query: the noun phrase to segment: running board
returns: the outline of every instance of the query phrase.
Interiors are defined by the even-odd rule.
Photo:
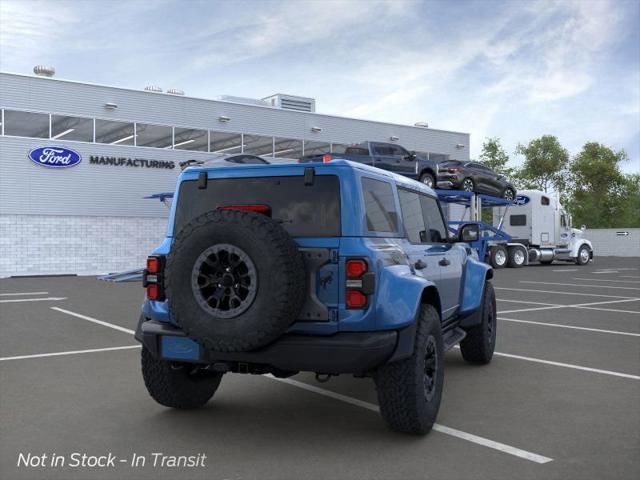
[[[455,328],[455,329],[445,332],[443,336],[444,350],[448,351],[460,342],[466,337],[466,333],[463,329],[459,328]]]

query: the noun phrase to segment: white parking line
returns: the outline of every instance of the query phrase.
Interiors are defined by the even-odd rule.
[[[605,278],[600,279],[600,278],[596,279],[590,278],[572,277],[573,280],[584,280],[593,281],[593,280],[597,281],[608,282],[621,283],[634,284],[638,285],[640,283],[637,281],[627,281],[611,279],[603,279]],[[605,286],[607,285],[602,285]]]
[[[504,353],[498,352],[494,352],[494,355],[510,358],[518,359],[531,362],[545,364],[584,371],[631,379],[636,380],[640,380],[640,376],[618,372],[587,367],[578,365],[552,361],[536,358]]]
[[[497,298],[496,300],[500,302],[520,303],[527,304],[541,305],[548,306],[563,306],[561,305],[549,303],[536,302],[520,300],[513,300]]]
[[[525,312],[532,311],[555,309],[562,308],[579,308],[597,310],[611,312],[640,313],[640,312],[602,308],[593,307],[593,305],[602,305],[614,303],[622,303],[640,301],[640,298],[628,298],[621,300],[615,300],[598,302],[564,305],[554,305],[543,307],[522,309],[502,311],[498,313],[502,314],[507,313]]]
[[[0,361],[6,361],[26,359],[49,357],[70,355],[90,353],[97,352],[112,351],[139,348],[142,346],[140,345],[134,345],[130,346],[113,347],[93,349],[70,351],[57,352],[51,353],[41,354],[27,355],[8,357],[1,357]]]
[[[594,310],[609,312],[621,313],[636,314],[640,314],[640,311],[625,310],[615,309],[609,309],[593,307],[584,306],[580,306],[575,308]]]
[[[564,286],[589,287],[598,288],[616,289],[633,290],[640,290],[640,287],[623,287],[619,286],[597,285],[590,285],[570,283],[557,283],[551,282],[529,281],[521,281],[518,283],[533,284],[553,285]]]
[[[580,269],[554,269],[553,272],[572,272],[577,271]]]
[[[606,271],[596,271],[592,273],[594,274],[608,274],[619,273],[619,271],[617,270],[610,270]]]
[[[498,320],[512,322],[545,326],[563,328],[579,330],[592,332],[613,334],[629,336],[640,337],[640,333],[625,332],[609,330],[592,328],[551,323],[515,319],[500,317],[499,315]]]
[[[111,328],[125,333],[134,334],[134,330],[129,329],[103,321],[90,317],[57,307],[51,307],[51,309],[56,311],[70,315],[90,322]]]
[[[482,437],[439,424],[434,424],[433,430],[477,444],[537,463],[542,464],[553,461],[553,459]],[[297,380],[276,378],[271,375],[265,375],[265,377],[299,388],[356,406],[375,412],[379,413],[379,407],[372,403],[364,401],[328,390],[304,383]]]
[[[631,299],[636,300],[640,298],[633,297],[614,295],[609,295],[590,293],[563,292],[558,291],[538,290],[528,289],[524,289],[505,287],[494,287],[494,289],[499,290],[515,291],[524,292],[543,293],[558,294],[579,296],[598,297],[603,297],[625,299]]]
[[[0,296],[16,296],[35,295],[47,295],[50,293],[48,292],[23,292],[19,293],[0,293]]]
[[[32,298],[10,299],[6,299],[0,300],[0,303],[14,303],[26,302],[49,301],[58,301],[65,300],[68,298],[66,297],[47,297],[45,298]]]
[[[640,279],[640,276],[634,275],[621,275],[620,278],[633,278]]]

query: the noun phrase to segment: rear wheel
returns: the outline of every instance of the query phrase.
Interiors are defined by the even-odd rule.
[[[521,247],[509,247],[508,252],[508,266],[512,268],[519,268],[525,265],[526,258],[526,254],[525,250]]]
[[[467,330],[467,335],[460,344],[461,353],[465,361],[478,364],[486,364],[491,361],[495,347],[497,323],[496,312],[496,302],[495,293],[491,282],[485,282],[485,286],[483,294],[481,317],[481,323]]]
[[[504,246],[500,245],[495,245],[490,248],[490,263],[495,269],[499,269],[503,268],[507,265],[508,259],[508,254],[507,250]]]
[[[589,248],[585,245],[582,245],[578,251],[578,255],[576,259],[576,264],[581,265],[585,265],[589,262],[590,258],[590,252]]]
[[[435,179],[433,175],[431,173],[425,172],[420,177],[420,182],[424,184],[430,188],[434,188],[435,186]]]
[[[142,373],[146,387],[152,398],[162,405],[178,409],[189,409],[198,408],[206,404],[211,398],[219,386],[223,375],[223,373],[203,371],[193,364],[172,362],[155,358],[147,348],[143,347],[141,355],[141,361]]]
[[[462,190],[468,192],[472,192],[475,190],[475,186],[474,181],[470,178],[465,178],[462,183]]]
[[[514,200],[515,198],[515,192],[512,188],[508,187],[504,190],[503,194],[503,198],[507,200]]]
[[[436,419],[441,400],[444,378],[444,347],[442,338],[439,314],[433,306],[424,304],[421,309],[418,321],[413,355],[409,358],[384,365],[377,370],[374,375],[381,415],[390,428],[400,432],[416,434],[425,434],[430,431]]]

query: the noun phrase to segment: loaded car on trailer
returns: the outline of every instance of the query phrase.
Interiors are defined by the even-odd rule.
[[[459,343],[463,358],[474,363],[488,363],[492,358],[496,335],[496,301],[491,281],[493,272],[464,241],[478,237],[477,225],[462,226],[457,239],[450,239],[435,192],[420,183],[392,173],[347,161],[337,161],[325,164],[251,165],[218,168],[201,165],[187,168],[179,177],[165,240],[148,259],[143,281],[147,293],[135,335],[142,344],[142,373],[150,396],[163,405],[180,409],[203,406],[215,393],[225,373],[271,374],[283,378],[305,370],[325,376],[347,373],[374,378],[382,415],[393,430],[424,434],[431,429],[439,408],[443,384],[444,351]]]

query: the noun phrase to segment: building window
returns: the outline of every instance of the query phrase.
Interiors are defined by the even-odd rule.
[[[50,133],[49,128],[50,118],[48,114],[8,110],[4,110],[4,134],[10,136],[17,136],[39,138],[49,138]]]
[[[374,232],[396,232],[398,227],[397,224],[397,215],[392,188],[390,184],[386,182],[363,177],[362,182],[366,215],[367,229]]]
[[[93,142],[93,119],[58,115],[52,115],[51,120],[51,138],[56,139],[87,142]]]
[[[95,141],[98,143],[125,145],[134,145],[134,124],[132,123],[116,121],[95,119]]]
[[[274,140],[274,150],[273,157],[285,158],[298,159],[302,157],[303,153],[303,142],[300,140],[283,138],[276,137]]]
[[[176,127],[174,133],[175,133],[174,144],[174,149],[202,151],[207,152],[208,150],[208,132],[205,130],[182,128]]]
[[[342,154],[344,154],[349,145],[335,143],[331,143],[331,153]]]
[[[329,153],[331,151],[331,147],[330,143],[313,141],[304,141],[304,156],[315,155],[320,155],[325,153]]]
[[[261,156],[265,156],[272,157],[274,152],[273,147],[273,137],[269,137],[254,135],[247,135],[243,135],[244,141],[244,148],[243,152],[246,153]]]
[[[218,132],[210,131],[210,153],[227,154],[237,154],[242,153],[243,142],[241,134],[224,132]]]
[[[172,127],[157,125],[136,123],[136,146],[152,147],[157,148],[171,148],[173,144],[173,131]]]

